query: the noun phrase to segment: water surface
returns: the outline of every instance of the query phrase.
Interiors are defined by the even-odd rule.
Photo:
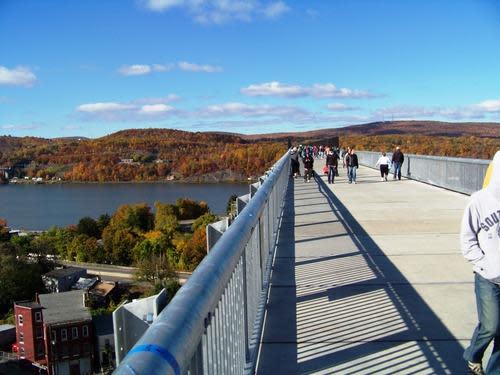
[[[87,216],[97,218],[100,214],[107,213],[112,214],[120,205],[145,202],[152,206],[155,201],[174,203],[178,198],[186,197],[207,202],[212,212],[220,214],[225,212],[228,199],[232,194],[241,195],[248,193],[248,184],[230,184],[226,183],[216,184],[158,183],[132,183],[80,184],[73,184],[52,184],[43,185],[21,184],[0,185],[0,218],[5,218],[11,228],[33,230],[40,230],[47,229],[54,225],[63,226],[77,223],[80,218]]]

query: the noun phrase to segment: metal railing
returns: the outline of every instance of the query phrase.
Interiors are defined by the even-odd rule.
[[[119,365],[114,373],[119,375],[182,374],[245,374],[254,372],[258,352],[269,285],[270,270],[286,192],[289,180],[290,160],[288,152],[258,182],[251,187],[251,199],[174,298]]]
[[[401,170],[403,176],[415,180],[462,193],[469,194],[481,189],[486,171],[490,161],[479,159],[458,158],[421,155],[405,154],[405,158]],[[356,151],[360,164],[374,168],[377,161],[381,154],[376,152],[362,151]],[[391,159],[393,153],[387,153],[387,156]]]

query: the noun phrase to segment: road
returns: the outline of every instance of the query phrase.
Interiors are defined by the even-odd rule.
[[[134,275],[137,270],[137,267],[132,267],[120,266],[104,264],[86,263],[80,262],[60,261],[61,264],[68,266],[78,267],[86,269],[88,274],[96,275],[106,280],[113,281],[127,281],[134,280]],[[180,284],[183,285],[187,280],[191,274],[191,272],[178,271],[177,274],[178,275]]]

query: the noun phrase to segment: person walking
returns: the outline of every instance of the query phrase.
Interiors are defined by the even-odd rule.
[[[393,153],[392,158],[392,162],[394,170],[394,175],[393,179],[396,179],[396,175],[400,181],[401,179],[401,169],[402,165],[404,162],[404,156],[400,149],[400,147],[396,147],[396,151]]]
[[[338,177],[339,177],[339,173],[338,162],[340,158],[339,153],[340,155],[340,150],[337,148],[339,147],[335,148],[332,147],[333,151],[334,158],[335,158],[337,162],[337,166],[335,170],[335,176]]]
[[[304,168],[304,182],[309,182],[311,178],[313,171],[314,158],[313,157],[311,152],[307,151],[305,156],[303,160]]]
[[[478,375],[485,374],[500,374],[500,150],[495,155],[490,168],[492,168],[489,182],[485,179],[484,187],[472,195],[462,218],[460,235],[461,249],[464,257],[473,264],[477,313],[479,321],[475,329],[469,345],[464,352],[463,357],[466,362],[469,373]],[[482,367],[482,360],[486,349],[492,340],[494,342],[492,352],[485,372]]]
[[[390,161],[385,152],[382,152],[382,155],[378,160],[375,166],[379,166],[380,168],[381,177],[381,181],[387,181],[387,177],[389,172],[389,166],[391,162]]]
[[[300,175],[300,174],[299,153],[297,149],[297,147],[293,147],[293,148],[290,153],[291,154],[290,159],[291,157],[291,162],[292,176],[295,178]]]
[[[350,151],[350,147],[347,147],[346,151],[345,149],[342,156],[343,164],[343,166],[344,168],[348,168],[347,159],[348,154],[349,156]]]
[[[358,158],[355,152],[354,148],[351,148],[348,155],[346,157],[346,163],[348,170],[348,175],[349,183],[352,183],[356,184],[357,173],[357,169],[359,166],[358,162]]]
[[[328,166],[328,183],[333,185],[335,177],[337,174],[338,162],[338,158],[337,156],[332,149],[330,149],[326,158],[326,166]]]

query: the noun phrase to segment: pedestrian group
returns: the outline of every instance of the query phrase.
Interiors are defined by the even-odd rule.
[[[311,146],[305,146],[301,145],[297,147],[293,147],[290,151],[291,157],[291,175],[296,178],[301,176],[300,169],[300,161],[301,159],[304,167],[304,182],[309,182],[314,174],[314,161],[318,159],[326,159],[323,169],[324,174],[327,174],[329,184],[334,184],[335,177],[339,176],[339,160],[342,160],[342,167],[347,170],[348,183],[357,184],[357,170],[359,166],[358,156],[355,152],[354,148],[348,147],[344,150],[337,147]],[[380,168],[381,180],[386,182],[391,166],[393,167],[394,179],[401,179],[401,168],[404,162],[404,156],[399,147],[396,147],[391,160],[383,151],[375,166]]]

